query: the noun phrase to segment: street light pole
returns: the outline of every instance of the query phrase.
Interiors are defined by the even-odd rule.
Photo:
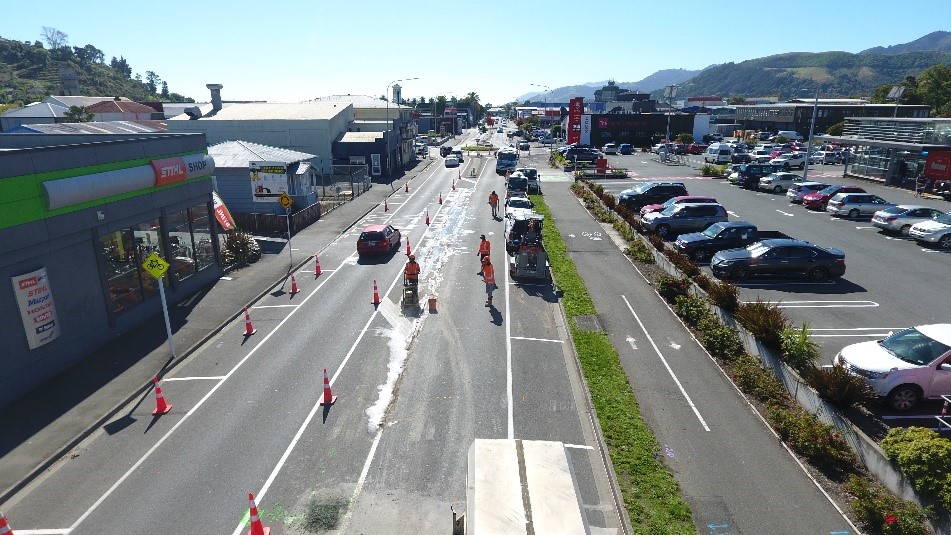
[[[542,120],[545,121],[547,120],[547,104],[548,106],[547,97],[549,91],[550,93],[550,89],[547,85],[541,84],[536,84],[532,83],[531,86],[543,88],[547,91],[544,94],[544,106]]]
[[[389,140],[386,132],[390,130],[389,107],[390,98],[389,91],[390,86],[396,83],[405,81],[418,80],[417,76],[412,78],[400,79],[392,81],[388,83],[384,94],[386,105],[386,126],[384,132],[384,142],[387,154],[386,155],[387,175],[390,175],[391,164],[390,157]]]
[[[819,89],[817,86],[815,96],[813,110],[810,128],[807,144],[806,156],[803,169],[803,174],[802,178],[804,182],[807,181],[809,167],[810,161],[809,161],[811,152],[814,133],[814,129],[817,118],[817,109],[818,103]]]

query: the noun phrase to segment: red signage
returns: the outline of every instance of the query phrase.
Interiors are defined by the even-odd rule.
[[[578,97],[570,99],[569,106],[569,112],[567,138],[567,144],[581,143],[581,118],[584,108],[583,97]]]
[[[931,180],[951,180],[951,151],[930,151],[926,160],[924,172],[924,176]]]
[[[186,180],[186,165],[181,157],[175,157],[150,161],[153,168],[156,180],[155,185],[162,186]]]

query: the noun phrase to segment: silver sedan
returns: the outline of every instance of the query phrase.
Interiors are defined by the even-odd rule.
[[[917,205],[898,205],[881,210],[875,213],[871,221],[872,225],[882,229],[887,232],[895,232],[899,233],[903,236],[908,236],[909,231],[914,224],[936,219],[944,214],[942,211],[929,207]]]

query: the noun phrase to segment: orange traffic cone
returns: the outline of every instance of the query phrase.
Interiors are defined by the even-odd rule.
[[[387,212],[388,210],[388,204],[386,199],[384,199],[384,211]]]
[[[407,181],[404,186],[404,191],[408,193],[409,192],[408,183]]]
[[[253,326],[250,318],[249,311],[247,307],[245,307],[245,313],[246,329],[243,336],[250,336],[255,334],[256,330]]]
[[[409,235],[407,235],[406,242],[406,253],[405,253],[408,257],[411,253],[410,242]]]
[[[324,406],[329,406],[334,404],[337,398],[332,395],[328,374],[326,369],[324,369],[324,389],[323,398],[320,404]]]
[[[14,535],[12,528],[9,527],[6,517],[0,511],[0,535]]]
[[[372,305],[377,306],[381,303],[378,291],[377,281],[375,280],[374,279],[373,292],[373,298]]]
[[[249,514],[251,527],[248,535],[269,535],[271,529],[264,527],[258,514],[256,503],[255,504],[253,493],[249,493],[250,509]]]
[[[441,192],[439,192],[438,202],[441,206],[443,202]]]
[[[294,274],[292,272],[291,277],[291,289],[290,294],[293,295],[300,292],[299,291]]]
[[[426,212],[425,223],[427,226],[430,225],[430,220],[428,208],[427,207]]]
[[[319,260],[319,259],[316,254],[315,257],[315,277],[316,277],[320,276],[322,272]]]
[[[162,391],[159,384],[158,377],[153,377],[156,400],[156,407],[152,414],[155,416],[167,414],[172,408],[172,404],[166,404]],[[0,529],[0,535],[3,535],[2,527]]]

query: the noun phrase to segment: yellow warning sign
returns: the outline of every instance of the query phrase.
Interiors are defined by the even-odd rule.
[[[147,256],[143,264],[144,269],[150,273],[155,279],[159,279],[163,276],[170,266],[168,262],[161,258],[153,251],[151,254]]]
[[[286,209],[290,207],[293,202],[291,198],[285,193],[282,193],[278,198],[279,203]]]

